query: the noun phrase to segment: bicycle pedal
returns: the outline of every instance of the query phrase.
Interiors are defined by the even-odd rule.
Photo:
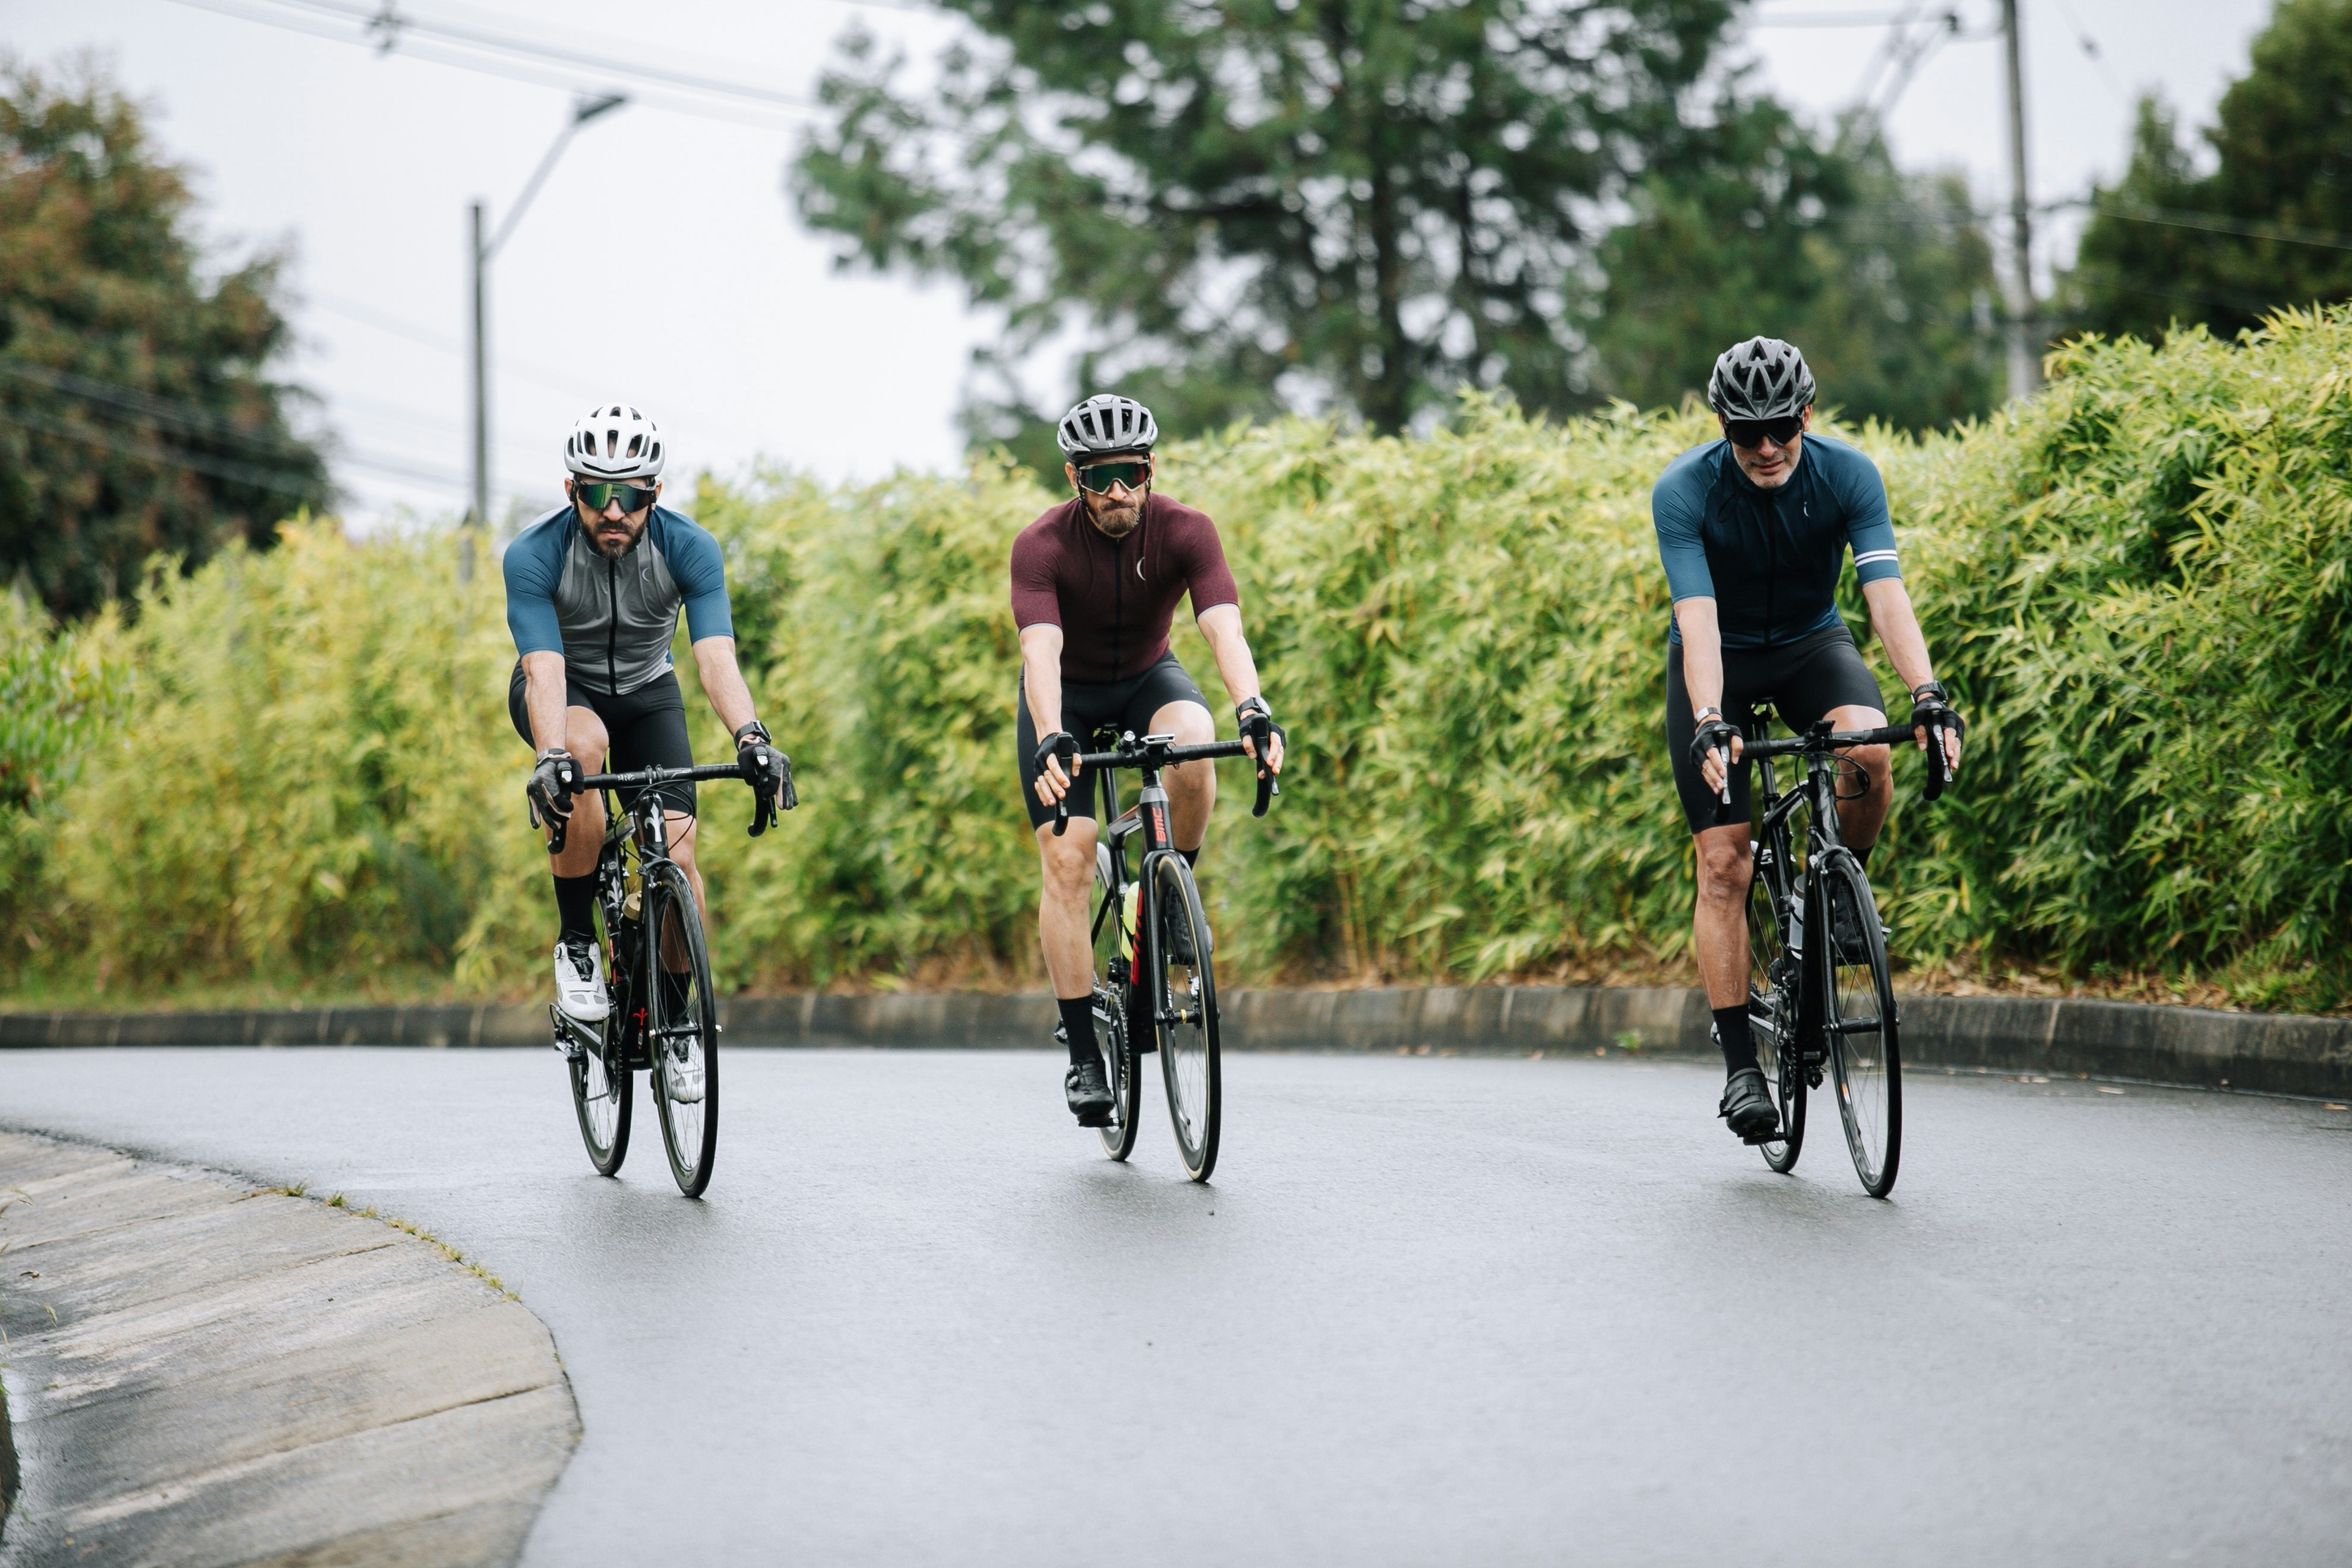
[[[1767,1132],[1741,1136],[1741,1142],[1750,1146],[1758,1146],[1768,1143],[1784,1141],[1786,1135],[1784,1131],[1777,1125]]]

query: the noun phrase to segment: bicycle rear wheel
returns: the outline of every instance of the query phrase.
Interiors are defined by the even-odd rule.
[[[1805,1129],[1807,1083],[1799,1039],[1796,988],[1790,982],[1778,901],[1769,875],[1770,846],[1760,842],[1752,847],[1748,917],[1750,965],[1748,1013],[1767,1088],[1780,1116],[1783,1138],[1758,1145],[1769,1169],[1784,1173],[1792,1169],[1801,1154]]]
[[[1218,1017],[1211,958],[1211,935],[1189,868],[1179,855],[1161,851],[1148,861],[1143,923],[1150,933],[1144,952],[1153,969],[1144,993],[1153,1005],[1171,1125],[1186,1172],[1194,1182],[1208,1181],[1217,1160],[1221,1130],[1221,1071]],[[1181,932],[1169,930],[1171,921],[1182,921]],[[1190,953],[1181,962],[1171,950]]]
[[[707,952],[698,910],[684,873],[673,864],[656,865],[646,878],[646,1040],[652,1061],[652,1091],[660,1117],[670,1165],[680,1192],[690,1198],[701,1195],[711,1176],[718,1127],[717,1023]]]
[[[1093,1015],[1113,1100],[1110,1123],[1097,1130],[1106,1154],[1116,1162],[1127,1160],[1137,1138],[1141,1099],[1140,1078],[1126,1000],[1130,992],[1131,965],[1121,912],[1116,906],[1121,893],[1112,885],[1109,846],[1098,846],[1095,918],[1097,971],[1093,996]]]
[[[1885,1198],[1895,1184],[1900,1157],[1901,1102],[1896,1009],[1876,906],[1863,869],[1850,853],[1840,849],[1819,858],[1822,930],[1815,940],[1822,960],[1823,1022],[1841,1116],[1857,1174],[1869,1195]]]
[[[580,1054],[569,1057],[567,1067],[580,1131],[593,1168],[601,1175],[614,1176],[625,1159],[632,1123],[633,1081],[625,1059],[626,998],[615,961],[620,949],[606,938],[601,900],[595,911],[598,938],[604,962],[608,1011],[604,1021],[592,1025],[559,1016],[556,1026],[583,1047]]]

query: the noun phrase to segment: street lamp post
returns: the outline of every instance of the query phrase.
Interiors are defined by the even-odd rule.
[[[577,130],[590,121],[626,103],[625,94],[610,93],[575,98],[570,116],[497,231],[486,242],[487,207],[478,198],[470,204],[468,240],[472,291],[470,321],[471,467],[471,505],[461,531],[458,567],[460,582],[472,581],[478,540],[488,527],[489,501],[488,392],[486,289],[488,264],[509,237]]]

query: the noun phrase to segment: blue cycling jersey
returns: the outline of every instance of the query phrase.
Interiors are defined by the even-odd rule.
[[[1827,630],[1840,622],[1833,595],[1846,550],[1852,548],[1858,578],[1864,584],[1901,575],[1885,486],[1874,463],[1852,446],[1826,436],[1805,435],[1795,468],[1784,485],[1769,491],[1757,487],[1740,471],[1727,442],[1719,439],[1685,452],[1668,467],[1653,491],[1654,522],[1673,601],[1706,596],[1715,600],[1724,648],[1767,648]],[[1670,622],[1670,642],[1680,643],[1679,626]]]
[[[507,549],[503,561],[508,617],[519,654],[544,651],[563,654],[568,679],[609,695],[624,695],[644,686],[672,667],[670,647],[680,608],[686,612],[691,641],[733,635],[721,551],[714,536],[683,515],[656,505],[635,546],[616,561],[597,552],[570,503],[524,530]]]

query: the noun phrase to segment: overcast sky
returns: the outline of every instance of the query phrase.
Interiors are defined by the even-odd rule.
[[[0,0],[0,45],[37,64],[95,49],[156,113],[159,141],[197,171],[205,233],[231,249],[279,246],[290,255],[302,346],[292,376],[319,394],[346,450],[336,474],[362,526],[404,505],[429,515],[463,505],[467,202],[487,198],[496,226],[566,120],[574,89],[620,89],[634,101],[583,128],[494,264],[491,292],[495,507],[558,496],[562,437],[588,405],[616,395],[646,405],[672,438],[672,473],[741,471],[759,457],[838,479],[954,465],[961,447],[953,419],[971,348],[992,325],[965,314],[956,289],[833,272],[826,247],[797,227],[781,178],[805,113],[790,102],[717,97],[596,68],[505,63],[531,81],[442,63],[463,55],[413,30],[385,52],[369,47],[358,0]],[[2269,11],[2268,0],[2024,0],[2033,190],[2044,201],[2076,194],[2120,166],[2136,93],[2155,87],[2201,125]],[[837,38],[854,21],[927,58],[956,28],[918,0],[397,0],[400,15],[804,99]],[[1964,167],[1989,205],[2006,194],[2000,46],[1981,39],[1994,0],[1761,0],[1748,38],[1767,83],[1822,115],[1853,102],[1893,14],[1957,8],[1964,33],[1925,57],[1888,121],[1902,162]]]

